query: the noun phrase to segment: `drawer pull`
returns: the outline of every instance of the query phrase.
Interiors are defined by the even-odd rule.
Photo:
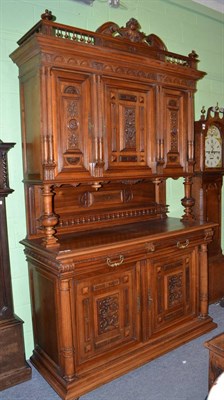
[[[185,243],[181,243],[179,240],[177,243],[177,248],[182,249],[183,249],[187,248],[189,244],[189,240],[186,240]]]
[[[111,268],[117,267],[121,265],[124,261],[124,256],[122,255],[120,255],[120,260],[116,262],[112,262],[110,258],[108,256],[107,259],[107,265]]]

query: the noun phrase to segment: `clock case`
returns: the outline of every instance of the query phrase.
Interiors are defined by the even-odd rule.
[[[197,220],[208,222],[211,221],[219,224],[215,227],[214,240],[208,246],[209,274],[209,302],[212,303],[218,300],[224,296],[224,257],[222,253],[221,242],[222,195],[222,188],[224,169],[224,110],[217,106],[208,108],[207,113],[204,106],[201,112],[201,116],[199,120],[194,122],[195,142],[195,174],[193,180],[192,194],[195,200],[194,210],[194,214]],[[221,138],[221,149],[222,151],[220,167],[206,167],[205,162],[205,143],[208,130],[213,126],[218,127]]]
[[[215,125],[211,125],[207,132],[207,135],[205,139],[205,167],[209,169],[212,168],[217,168],[222,167],[222,140],[219,128]]]
[[[14,147],[15,143],[3,143],[0,139],[0,391],[30,379],[32,373],[31,368],[25,359],[25,351],[23,333],[23,322],[14,312],[10,262],[10,261],[7,226],[6,203],[6,198],[14,191],[9,186],[7,152]],[[0,396],[1,399],[5,397]]]

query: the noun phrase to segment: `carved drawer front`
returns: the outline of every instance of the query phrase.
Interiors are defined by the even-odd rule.
[[[88,74],[78,73],[68,73],[55,70],[53,74],[52,82],[54,95],[53,99],[54,105],[52,108],[53,116],[53,124],[56,155],[56,161],[58,170],[57,173],[64,172],[74,173],[83,172],[89,168],[90,156],[88,148],[89,144],[88,131],[90,123],[90,105],[89,101],[90,97],[90,78]]]
[[[125,345],[125,343],[132,344],[138,340],[139,331],[138,288],[138,278],[136,281],[136,270],[135,266],[126,268],[120,272],[116,272],[97,277],[84,280],[77,284],[76,293],[77,297],[76,310],[78,345],[79,349],[77,357],[80,364],[92,358]]]
[[[189,317],[190,315],[195,317],[196,309],[196,301],[195,296],[197,284],[195,280],[196,272],[196,253],[194,250],[175,255],[172,259],[166,258],[156,261],[152,261],[153,270],[152,275],[153,273],[152,283],[155,289],[154,297],[155,295],[154,309],[155,317],[153,330],[156,331],[163,329],[169,325]]]
[[[138,169],[149,170],[149,163],[151,160],[150,154],[154,154],[153,149],[155,142],[155,137],[154,126],[152,123],[152,115],[154,107],[154,88],[144,85],[118,81],[112,79],[105,84],[105,93],[107,113],[107,119],[106,124],[107,128],[106,132],[107,140],[106,151],[108,151],[108,156],[104,158],[109,161],[106,167],[114,172],[118,167],[118,170],[122,168],[133,170],[133,167]],[[150,141],[147,144],[147,137],[150,137]]]

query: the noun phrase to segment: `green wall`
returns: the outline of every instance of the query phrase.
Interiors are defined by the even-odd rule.
[[[194,49],[199,55],[200,60],[199,69],[206,71],[207,75],[198,85],[198,91],[195,97],[195,119],[200,118],[200,111],[203,105],[207,108],[219,102],[220,106],[224,107],[224,15],[211,10],[190,0],[121,0],[121,8],[113,9],[109,7],[106,0],[95,0],[92,6],[83,5],[73,0],[18,0],[0,0],[0,116],[0,139],[6,142],[15,142],[16,146],[8,153],[10,185],[15,191],[7,198],[7,210],[9,241],[15,311],[18,316],[24,320],[24,330],[26,354],[27,358],[31,355],[33,347],[31,315],[30,308],[27,268],[22,246],[18,242],[25,237],[26,229],[23,186],[22,181],[22,162],[20,124],[18,69],[9,58],[9,54],[17,47],[16,41],[39,20],[42,13],[48,8],[57,18],[57,22],[93,30],[106,21],[113,21],[122,26],[133,16],[140,22],[143,32],[156,34],[164,41],[169,51],[187,55]],[[183,182],[181,179],[176,181],[168,180],[167,185],[167,202],[170,206],[170,215],[180,217],[183,213],[182,205],[175,200],[183,197]]]

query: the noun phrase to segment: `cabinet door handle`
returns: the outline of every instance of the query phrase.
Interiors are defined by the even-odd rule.
[[[179,240],[177,243],[177,248],[182,249],[187,248],[189,244],[189,240],[188,239],[183,243],[182,244]]]
[[[119,259],[120,257],[119,261],[115,262],[112,262],[110,258],[108,256],[107,259],[107,265],[111,268],[113,268],[121,265],[124,261],[124,257],[125,256],[121,255],[120,255]]]

